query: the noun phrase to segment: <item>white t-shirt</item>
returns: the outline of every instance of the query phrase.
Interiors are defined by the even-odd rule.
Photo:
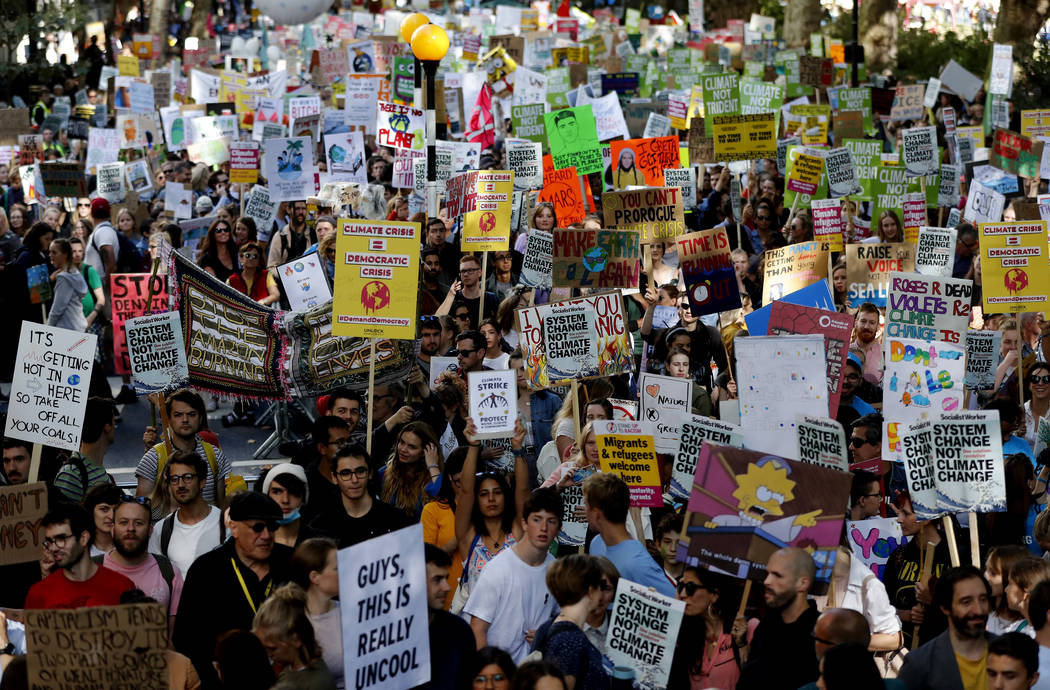
[[[95,269],[103,281],[103,285],[107,285],[105,265],[100,254],[99,249],[106,246],[112,247],[115,261],[119,255],[119,243],[116,229],[108,222],[104,222],[96,226],[88,240],[85,249],[84,261]]]
[[[509,361],[510,355],[507,353],[502,353],[498,357],[494,358],[485,357],[482,364],[494,370],[503,370],[509,368]]]
[[[1039,645],[1039,663],[1038,665],[1039,677],[1036,683],[1032,686],[1032,690],[1050,690],[1050,648]]]
[[[485,567],[473,588],[464,610],[464,614],[489,622],[490,626],[487,632],[487,644],[506,650],[518,664],[528,655],[529,645],[525,637],[527,632],[535,630],[559,609],[547,588],[545,579],[547,569],[555,559],[548,553],[543,564],[535,567],[527,565],[511,547],[496,555]]]
[[[219,522],[222,512],[212,505],[209,514],[202,520],[192,525],[186,525],[180,521],[176,512],[171,536],[166,555],[178,568],[184,579],[192,563],[201,555],[219,546]],[[163,520],[155,524],[149,543],[149,552],[164,555],[161,548]]]

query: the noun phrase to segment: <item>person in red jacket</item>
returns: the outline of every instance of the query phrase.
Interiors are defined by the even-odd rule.
[[[88,606],[100,606],[119,605],[121,594],[135,587],[132,581],[123,575],[93,562],[90,557],[90,548],[93,538],[92,524],[86,511],[77,504],[58,503],[46,514],[41,524],[44,535],[43,546],[55,560],[55,568],[49,576],[31,587],[25,601],[25,609],[73,609]]]

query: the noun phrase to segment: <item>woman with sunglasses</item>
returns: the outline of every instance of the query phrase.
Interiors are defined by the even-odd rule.
[[[271,272],[260,266],[263,256],[263,250],[261,244],[257,242],[247,242],[239,248],[238,253],[241,270],[230,275],[226,283],[260,304],[268,306],[278,301],[280,297],[280,293],[276,281]]]
[[[501,474],[477,471],[482,442],[475,438],[476,428],[472,420],[468,418],[464,432],[468,447],[461,474],[459,489],[456,496],[455,529],[460,553],[465,554],[464,571],[450,609],[452,613],[460,613],[465,605],[471,590],[486,564],[499,553],[517,543],[523,535],[521,515],[522,508],[530,493],[527,465],[524,460],[523,446],[525,430],[519,419],[516,423],[514,434],[510,442],[514,459],[514,476],[515,490],[512,501],[511,488]]]
[[[197,262],[199,266],[222,282],[226,282],[238,270],[237,259],[237,246],[232,237],[232,224],[221,220],[216,220],[211,225],[206,235],[201,242],[198,249]]]
[[[717,688],[723,690],[733,690],[740,676],[741,661],[759,620],[733,619],[735,605],[740,601],[736,589],[728,590],[729,580],[696,566],[687,566],[678,580],[676,598],[686,604],[674,654],[668,686],[669,690],[697,688]]]
[[[1029,391],[1024,404],[1025,422],[1025,428],[1024,439],[1034,448],[1037,441],[1037,434],[1040,420],[1047,417],[1050,410],[1050,363],[1042,362],[1037,362],[1029,367],[1026,378],[1029,387]]]

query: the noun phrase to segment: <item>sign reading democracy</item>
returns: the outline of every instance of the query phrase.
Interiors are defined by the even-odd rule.
[[[1048,259],[1047,221],[1024,221],[1023,222],[979,223],[980,234],[981,268],[983,276],[983,304],[985,313],[1040,311],[1050,310],[1050,273],[1047,269]]]

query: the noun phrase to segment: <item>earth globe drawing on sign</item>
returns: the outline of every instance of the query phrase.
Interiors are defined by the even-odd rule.
[[[582,262],[585,268],[591,272],[600,272],[604,270],[608,264],[609,256],[608,251],[599,246],[594,246],[585,251],[582,258]]]
[[[406,132],[410,124],[410,117],[405,113],[398,112],[400,113],[394,113],[389,116],[389,122],[390,126],[394,131],[403,133]]]
[[[302,174],[302,166],[303,156],[302,152],[303,140],[289,140],[285,148],[278,156],[278,176],[283,179],[288,180],[294,180],[299,178]]]
[[[482,233],[489,233],[496,229],[496,220],[495,215],[492,211],[487,211],[482,213],[479,219],[479,228]]]
[[[384,308],[390,304],[391,298],[389,289],[387,285],[380,281],[370,281],[363,286],[361,294],[361,302],[365,309],[366,313],[370,314]]]
[[[342,163],[346,161],[346,150],[342,147],[338,145],[332,145],[329,150],[329,158],[334,163]]]
[[[1027,274],[1024,270],[1017,268],[1013,268],[1006,271],[1004,278],[1004,287],[1011,293],[1015,294],[1021,292],[1028,284],[1028,279]]]

